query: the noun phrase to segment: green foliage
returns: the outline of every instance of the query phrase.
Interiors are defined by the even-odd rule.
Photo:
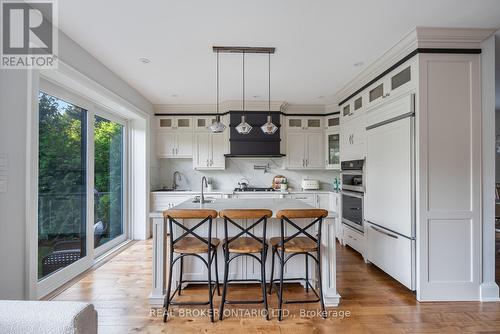
[[[83,109],[65,102],[41,92],[39,96],[39,238],[44,239],[73,237],[84,237],[85,233],[84,227],[86,207],[86,128],[87,112]],[[121,234],[122,208],[122,184],[123,172],[122,168],[123,134],[121,125],[96,117],[94,125],[95,171],[95,190],[99,194],[95,196],[95,222],[101,220],[108,224],[110,233],[114,236]]]

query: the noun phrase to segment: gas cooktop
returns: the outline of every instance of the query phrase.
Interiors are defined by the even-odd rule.
[[[237,192],[272,192],[277,190],[270,187],[266,188],[262,187],[248,187],[246,188],[241,188],[243,189],[237,188],[235,188],[234,191]]]

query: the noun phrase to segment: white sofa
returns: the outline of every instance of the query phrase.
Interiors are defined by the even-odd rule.
[[[97,313],[92,304],[80,302],[60,301],[20,301],[0,300],[0,333],[18,334],[97,334]]]

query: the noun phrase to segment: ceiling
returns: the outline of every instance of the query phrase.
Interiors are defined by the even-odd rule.
[[[64,32],[155,104],[215,103],[215,55],[210,48],[214,45],[243,46],[276,46],[276,54],[271,56],[271,99],[296,104],[334,104],[334,94],[368,64],[374,60],[416,26],[489,28],[500,27],[500,0],[379,0],[375,1],[349,0],[252,0],[183,0],[173,1],[74,0],[59,2],[59,25]],[[241,99],[242,58],[236,54],[220,54],[220,100]],[[246,96],[250,99],[260,100],[267,99],[267,55],[246,55]],[[140,63],[140,56],[152,60],[149,64]]]

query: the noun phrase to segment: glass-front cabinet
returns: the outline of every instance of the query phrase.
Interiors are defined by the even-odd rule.
[[[325,139],[326,141],[325,146],[326,150],[325,155],[325,168],[327,169],[340,170],[340,134],[338,130],[333,131],[327,131],[325,135]]]
[[[193,129],[192,122],[192,116],[159,116],[157,120],[158,129],[163,130],[184,130],[189,131]]]

